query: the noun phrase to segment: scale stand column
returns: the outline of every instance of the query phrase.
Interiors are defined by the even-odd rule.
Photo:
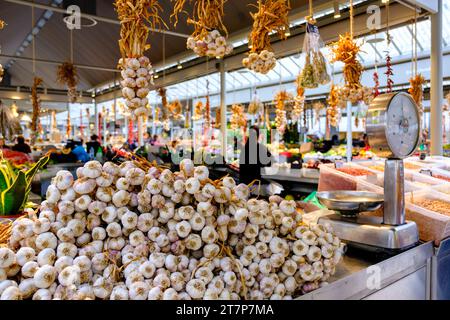
[[[405,210],[404,187],[404,169],[403,160],[397,159],[387,159],[385,162],[384,191],[384,207],[383,224],[391,225],[395,226],[405,224]]]

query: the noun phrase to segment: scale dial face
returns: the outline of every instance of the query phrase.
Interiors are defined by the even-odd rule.
[[[380,157],[402,159],[411,155],[416,149],[419,143],[421,134],[421,127],[419,111],[417,105],[409,94],[401,92],[399,93],[389,93],[380,95],[373,100],[368,109],[366,128],[372,150]]]
[[[386,115],[386,138],[392,153],[395,157],[402,158],[406,157],[413,153],[417,147],[420,134],[420,118],[416,104],[414,102],[410,96],[405,94],[397,94],[392,99],[388,107]]]

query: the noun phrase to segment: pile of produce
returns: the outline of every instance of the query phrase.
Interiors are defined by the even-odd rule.
[[[282,40],[287,38],[286,33],[289,29],[288,15],[290,8],[289,0],[258,0],[258,11],[250,14],[254,20],[251,33],[249,37],[249,57],[242,59],[243,66],[258,73],[266,74],[276,66],[276,59],[270,43],[270,35],[272,32],[276,32]]]
[[[349,167],[347,168],[341,168],[335,169],[340,172],[341,172],[354,176],[359,176],[371,175],[375,174],[370,171],[364,169]]]
[[[187,23],[194,25],[194,31],[187,41],[187,48],[193,50],[197,55],[202,56],[221,58],[227,54],[231,53],[234,47],[226,41],[227,30],[222,20],[224,13],[224,5],[227,0],[198,0],[196,1],[188,0],[193,6],[192,18],[187,18]],[[176,26],[178,21],[178,14],[184,11],[186,0],[174,0],[175,3],[172,15],[175,19],[174,26]],[[226,35],[224,36],[220,33],[222,32]]]
[[[226,177],[221,180],[211,181],[206,166],[194,167],[193,161],[185,159],[180,164],[181,171],[177,172],[155,167],[142,160],[124,162],[119,166],[109,162],[103,165],[93,160],[77,170],[77,180],[67,171],[60,171],[50,185],[38,216],[19,219],[14,222],[9,247],[0,249],[0,300],[21,299],[47,300],[52,299],[111,299],[115,300],[176,299],[288,299],[320,287],[333,273],[342,256],[343,246],[327,225],[304,225],[294,202],[272,196],[268,201],[249,198],[249,186],[242,184],[236,185],[232,178]]]
[[[442,200],[436,199],[423,199],[419,200],[413,200],[413,204],[424,208],[431,211],[440,213],[441,214],[449,216],[450,214],[450,203]]]
[[[119,46],[122,57],[119,61],[118,66],[121,70],[122,79],[121,83],[122,89],[122,94],[126,101],[126,107],[136,115],[146,115],[147,111],[146,106],[148,102],[147,97],[149,90],[149,86],[153,80],[153,75],[152,66],[148,58],[143,53],[151,47],[147,42],[150,29],[159,29],[164,23],[159,15],[161,8],[157,0],[115,0],[114,4],[121,24]]]

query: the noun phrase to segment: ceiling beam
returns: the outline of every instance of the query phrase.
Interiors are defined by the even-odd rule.
[[[34,1],[16,0],[4,0],[4,1],[20,5],[33,7],[41,9],[48,10],[64,14],[67,14],[67,11],[64,9],[52,6],[36,3]],[[111,24],[120,25],[120,21],[113,19],[108,18],[84,13],[80,13],[80,17],[93,20]],[[190,36],[188,35],[177,32],[166,30],[149,28],[150,31],[184,38],[188,38]]]
[[[99,71],[115,72],[120,73],[120,70],[111,68],[94,66],[87,65],[81,64],[74,64],[75,67],[82,69],[94,70]],[[12,55],[8,55],[0,54],[0,58],[6,58],[11,59],[28,62],[33,62],[33,58],[21,57]],[[39,59],[34,59],[35,63],[40,64],[57,65],[61,65],[63,62],[51,60]]]

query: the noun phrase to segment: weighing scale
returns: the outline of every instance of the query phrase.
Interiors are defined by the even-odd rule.
[[[336,213],[319,218],[319,224],[330,224],[337,236],[350,244],[367,249],[387,251],[399,251],[407,249],[418,243],[418,230],[415,222],[405,220],[404,169],[403,159],[413,154],[419,145],[421,133],[420,116],[417,105],[409,94],[401,92],[384,94],[375,98],[369,107],[367,115],[366,129],[373,152],[379,156],[386,158],[384,180],[384,195],[369,192],[349,191],[317,192],[317,196],[320,202]],[[383,205],[383,217],[360,215],[361,212],[368,212],[380,209]]]

